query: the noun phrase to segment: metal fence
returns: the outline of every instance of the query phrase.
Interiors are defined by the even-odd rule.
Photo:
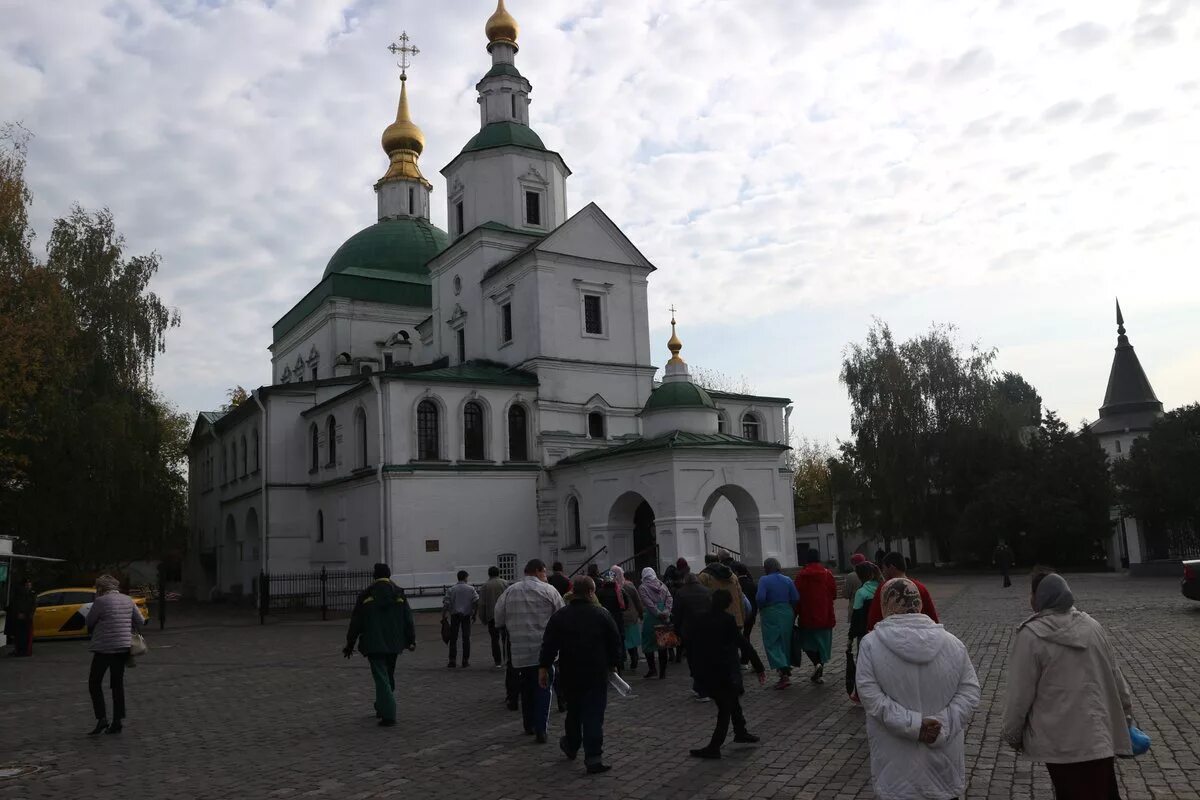
[[[267,615],[320,610],[322,620],[327,620],[330,612],[348,613],[353,610],[359,594],[374,581],[374,575],[372,570],[328,570],[324,568],[319,571],[284,573],[260,573],[257,582],[260,623],[265,622]],[[441,584],[402,588],[408,598],[443,597],[451,584]],[[483,584],[473,584],[477,589]]]

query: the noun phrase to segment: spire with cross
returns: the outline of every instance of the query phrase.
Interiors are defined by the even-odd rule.
[[[411,58],[419,54],[420,50],[414,45],[410,44],[410,38],[405,31],[398,37],[397,41],[389,45],[387,49],[395,56],[400,57],[397,65],[401,70],[400,80],[405,81],[407,68],[411,65]]]

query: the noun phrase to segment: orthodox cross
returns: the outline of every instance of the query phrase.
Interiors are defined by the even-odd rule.
[[[672,304],[669,309],[671,313],[672,321],[673,322],[674,322],[675,316],[677,310],[675,306]]]
[[[390,44],[387,49],[395,56],[398,55],[401,60],[396,63],[401,69],[401,80],[406,80],[406,70],[411,64],[411,57],[418,55],[421,51],[416,46],[410,44],[410,38],[406,32],[402,32],[395,43]]]

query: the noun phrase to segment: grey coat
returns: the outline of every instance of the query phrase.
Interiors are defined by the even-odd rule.
[[[90,651],[98,653],[117,653],[131,649],[133,631],[146,623],[132,598],[127,595],[114,591],[96,597],[87,615],[86,625],[91,635]]]

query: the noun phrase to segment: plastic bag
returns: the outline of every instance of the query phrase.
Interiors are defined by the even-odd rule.
[[[1151,748],[1151,740],[1148,735],[1135,726],[1131,725],[1129,729],[1133,755],[1138,756],[1145,754]]]
[[[618,693],[621,697],[629,697],[633,695],[632,687],[614,672],[609,674],[609,683]]]

